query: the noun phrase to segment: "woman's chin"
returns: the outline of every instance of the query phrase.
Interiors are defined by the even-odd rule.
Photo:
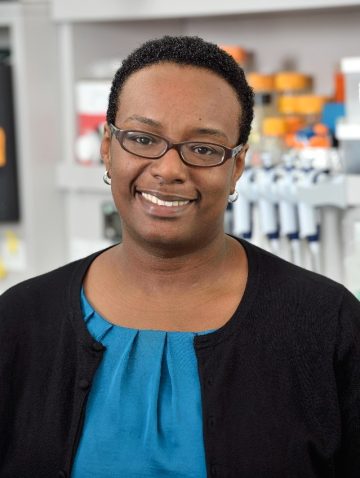
[[[178,227],[153,227],[149,228],[145,228],[140,231],[129,231],[129,234],[124,235],[125,241],[128,235],[130,240],[135,242],[147,249],[151,249],[165,252],[173,255],[177,255],[187,251],[192,251],[200,246],[197,235],[190,231],[185,231]]]

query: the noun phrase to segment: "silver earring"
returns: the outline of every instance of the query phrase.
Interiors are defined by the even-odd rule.
[[[106,170],[103,176],[103,180],[105,184],[110,185],[111,185],[111,179],[108,174],[108,171]]]
[[[236,202],[239,196],[239,194],[237,190],[235,190],[234,193],[230,194],[228,198],[228,202],[231,203],[232,203]]]

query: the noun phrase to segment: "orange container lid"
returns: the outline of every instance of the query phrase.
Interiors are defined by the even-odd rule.
[[[284,137],[284,141],[286,146],[289,148],[294,148],[296,147],[298,142],[296,136],[296,134],[292,133],[287,133]]]
[[[263,134],[267,136],[282,136],[287,132],[286,128],[286,124],[284,118],[278,117],[266,117],[268,118],[264,118],[262,125]]]
[[[313,130],[315,134],[315,135],[322,136],[328,136],[329,134],[329,130],[328,126],[322,123],[318,123],[313,126]]]
[[[311,81],[310,77],[304,74],[296,72],[280,72],[275,75],[275,86],[276,90],[281,91],[302,91],[308,89],[311,85]]]
[[[330,148],[331,146],[331,141],[329,137],[318,136],[314,136],[309,139],[309,146],[313,147],[326,148]]]
[[[295,133],[299,131],[301,129],[305,127],[306,123],[304,118],[299,116],[288,116],[284,118],[286,126],[286,129],[288,133]]]
[[[324,104],[326,100],[323,96],[313,95],[299,95],[297,101],[297,110],[299,114],[307,115],[312,114],[319,114],[322,112]]]
[[[297,96],[283,95],[278,98],[278,109],[280,113],[285,114],[296,114],[297,112]]]
[[[265,74],[261,74],[252,72],[252,73],[247,74],[247,78],[249,85],[253,88],[255,92],[269,92],[274,91],[275,86],[274,75]]]
[[[236,45],[219,45],[219,47],[233,57],[236,62],[242,65],[246,62],[247,58],[247,54],[246,50]]]

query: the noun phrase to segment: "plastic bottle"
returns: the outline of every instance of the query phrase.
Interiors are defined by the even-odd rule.
[[[274,94],[275,90],[274,75],[270,75],[257,73],[248,73],[247,78],[249,85],[253,88],[255,96],[254,99],[254,104],[255,118],[258,117],[259,128],[261,124],[264,117],[271,116],[275,115],[274,102]]]
[[[281,115],[288,116],[298,116],[297,105],[297,95],[281,95],[278,99],[277,105],[278,109],[278,111]]]
[[[310,92],[312,83],[311,78],[307,75],[301,73],[295,72],[280,72],[275,75],[275,88],[280,95],[295,95]]]
[[[287,133],[285,139],[286,144],[289,149],[295,148],[299,146],[296,138],[296,134],[302,129],[304,128],[306,124],[304,118],[298,114],[297,103],[298,99],[298,95],[283,95],[278,98],[278,110],[281,115],[285,121]]]
[[[304,121],[306,126],[312,128],[316,124],[321,122],[321,117],[323,109],[325,103],[325,99],[323,96],[315,95],[299,95],[297,99],[297,110],[298,114],[302,117]]]
[[[251,164],[255,165],[255,166],[260,164],[260,148],[262,133],[262,125],[264,118],[275,115],[274,98],[274,76],[256,73],[249,73],[247,76],[248,81],[254,92],[254,119],[252,125],[251,133],[249,139],[250,148],[249,155],[251,158]]]
[[[301,146],[296,139],[295,134],[301,129],[305,127],[305,123],[303,118],[298,112],[298,95],[308,93],[311,91],[311,85],[312,81],[310,76],[297,72],[285,71],[287,72],[280,72],[275,75],[275,86],[277,94],[277,108],[280,115],[285,119],[286,123],[287,135],[286,142],[289,148]]]
[[[325,98],[321,96],[317,95],[299,95],[297,99],[297,109],[299,114],[303,119],[304,123],[304,127],[297,133],[297,137],[300,142],[305,146],[310,146],[311,139],[315,134],[314,127],[321,122],[322,113],[325,102]]]
[[[264,166],[267,167],[274,166],[280,163],[283,154],[286,148],[284,141],[284,137],[287,131],[286,128],[286,123],[283,117],[268,117],[263,120],[262,129],[261,152],[261,159]]]

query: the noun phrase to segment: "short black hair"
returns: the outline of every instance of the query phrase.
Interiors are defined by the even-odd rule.
[[[188,65],[207,69],[214,72],[230,84],[236,92],[241,108],[239,139],[239,144],[246,144],[250,133],[253,116],[254,94],[252,88],[248,85],[243,70],[230,55],[216,45],[195,36],[165,36],[161,38],[148,41],[132,52],[124,61],[115,74],[111,88],[106,118],[108,123],[115,123],[119,100],[119,96],[124,84],[131,74],[147,66],[168,62],[183,65]]]

